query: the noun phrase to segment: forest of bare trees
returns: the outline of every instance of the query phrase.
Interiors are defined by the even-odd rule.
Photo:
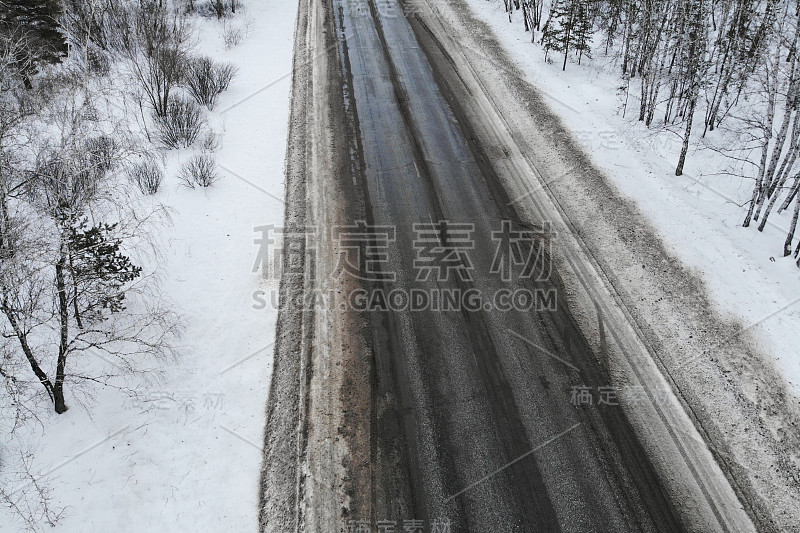
[[[797,116],[800,76],[797,49],[800,36],[800,3],[779,0],[554,0],[547,10],[542,0],[504,0],[509,17],[517,11],[533,42],[541,44],[548,61],[554,53],[563,54],[562,69],[566,69],[570,56],[578,63],[594,49],[611,60],[620,75],[626,113],[630,105],[647,128],[666,128],[681,136],[681,149],[676,155],[675,175],[681,176],[692,145],[707,147],[725,155],[730,164],[719,171],[742,177],[752,184],[752,195],[744,206],[742,225],[749,228],[756,221],[761,232],[771,214],[788,210],[792,215],[783,249],[784,256],[794,254],[800,264],[800,243],[794,238],[800,209],[800,163],[800,121]],[[709,140],[719,131],[718,143]]]

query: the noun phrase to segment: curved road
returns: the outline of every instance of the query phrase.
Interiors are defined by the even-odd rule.
[[[450,523],[451,531],[676,531],[681,529],[648,460],[609,388],[610,382],[564,306],[557,273],[550,271],[546,250],[559,237],[548,232],[545,220],[538,229],[519,225],[512,199],[507,197],[487,163],[488,157],[459,119],[458,98],[439,83],[426,54],[434,41],[418,38],[397,2],[371,3],[333,0],[347,111],[361,135],[354,147],[356,176],[367,200],[368,224],[395,238],[386,249],[373,234],[370,251],[364,264],[377,276],[394,275],[394,279],[369,283],[369,294],[426,294],[430,299],[451,297],[449,308],[382,311],[388,304],[379,298],[370,299],[378,397],[376,489],[373,521],[421,519],[427,532],[435,524]],[[497,295],[521,295],[516,310],[496,309]],[[500,147],[490,157],[503,157]]]

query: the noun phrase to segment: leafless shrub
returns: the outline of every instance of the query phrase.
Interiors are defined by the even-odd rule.
[[[237,71],[236,67],[230,64],[218,63],[206,56],[193,59],[189,64],[185,80],[188,91],[198,103],[206,106],[211,110],[214,106],[218,96],[228,88]]]
[[[237,19],[233,21],[230,19],[222,19],[221,23],[218,28],[218,33],[222,38],[226,49],[230,49],[239,44],[249,35],[253,21],[249,16],[241,20]]]
[[[164,172],[160,165],[154,159],[148,159],[134,164],[129,168],[128,173],[130,179],[138,188],[144,194],[155,194],[159,190],[164,178]]]
[[[132,75],[138,82],[157,115],[161,117],[166,115],[172,90],[181,82],[184,76],[188,50],[191,46],[191,32],[186,19],[154,0],[144,0],[139,3],[133,3],[120,11],[115,23],[118,27],[113,48],[124,56]]]
[[[223,22],[220,28],[220,32],[226,49],[230,49],[241,43],[245,36],[245,32],[240,26]]]
[[[110,171],[115,167],[118,160],[118,147],[113,138],[107,135],[102,135],[88,139],[86,142],[86,147],[91,166],[96,171],[104,174]]]
[[[215,159],[212,154],[204,153],[193,157],[183,165],[179,174],[179,178],[187,188],[193,188],[197,186],[206,188],[209,187],[218,180],[218,176]]]
[[[33,453],[29,451],[19,452],[19,458],[14,457],[10,470],[3,479],[6,483],[0,485],[0,500],[11,512],[22,528],[28,531],[42,531],[44,526],[55,527],[64,516],[65,509],[54,504],[51,494],[51,490],[43,476],[35,472],[33,467],[34,459]]]
[[[187,147],[193,144],[199,137],[202,131],[204,120],[202,110],[194,101],[175,96],[171,96],[165,116],[156,116],[156,122],[158,126],[162,143],[169,148]]]
[[[219,148],[220,144],[220,135],[212,131],[208,131],[203,136],[200,141],[200,146],[203,151],[210,153],[215,152]]]

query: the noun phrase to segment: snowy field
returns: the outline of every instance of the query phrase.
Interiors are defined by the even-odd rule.
[[[265,404],[268,392],[276,309],[253,309],[253,292],[272,288],[252,269],[258,252],[254,227],[283,223],[283,173],[289,104],[291,59],[296,6],[293,2],[245,1],[245,9],[230,21],[240,25],[249,20],[249,30],[240,44],[226,50],[218,20],[192,16],[197,32],[197,52],[236,64],[239,73],[209,116],[210,127],[222,136],[216,153],[221,178],[212,188],[182,188],[176,176],[180,163],[188,157],[188,150],[167,152],[165,181],[154,200],[172,208],[172,224],[163,231],[163,296],[182,314],[186,327],[180,359],[166,370],[163,379],[140,388],[136,399],[114,389],[96,388],[94,405],[87,409],[66,398],[70,409],[61,416],[44,407],[43,426],[31,425],[32,434],[21,437],[36,452],[32,468],[50,488],[51,508],[64,508],[63,518],[53,530],[66,532],[225,531],[256,530],[258,483]],[[18,529],[4,507],[0,513],[0,531]]]
[[[551,52],[552,64],[545,63],[541,45],[531,43],[531,34],[524,31],[520,12],[514,12],[511,24],[500,0],[467,0],[477,17],[491,26],[499,40],[532,84],[548,96],[548,103],[587,151],[624,194],[633,200],[650,219],[664,241],[685,264],[703,278],[721,315],[739,320],[758,340],[764,351],[773,355],[778,366],[796,391],[800,392],[800,290],[800,271],[791,257],[782,258],[782,246],[791,218],[791,212],[773,213],[763,233],[741,226],[746,210],[742,207],[752,194],[752,182],[721,174],[731,164],[714,151],[691,146],[683,176],[675,177],[675,168],[682,140],[672,132],[647,128],[638,121],[638,102],[631,93],[626,109],[618,67],[602,56],[602,46],[593,51],[594,60],[584,58],[580,66],[571,57],[566,70],[562,71],[563,54]],[[694,138],[702,132],[702,120],[696,117],[696,124]],[[710,142],[722,142],[713,131],[707,136]]]

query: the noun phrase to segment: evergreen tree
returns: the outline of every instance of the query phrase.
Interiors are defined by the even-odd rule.
[[[573,47],[578,55],[578,63],[580,66],[583,55],[591,58],[591,43],[593,28],[592,18],[590,14],[589,5],[587,1],[580,1],[576,7],[577,11],[573,29],[574,44]]]
[[[0,0],[0,38],[20,44],[15,59],[15,66],[26,87],[31,88],[31,77],[36,74],[40,65],[48,63],[52,64],[60,62],[67,52],[66,40],[59,26],[62,10],[58,0]]]
[[[125,286],[139,276],[142,269],[131,262],[130,258],[123,254],[120,249],[122,241],[115,234],[116,224],[101,224],[89,226],[88,219],[84,219],[77,226],[69,228],[68,245],[68,264],[73,286],[73,310],[79,327],[83,326],[84,320],[94,321],[103,319],[103,310],[114,313],[124,310]]]
[[[579,55],[579,64],[583,54],[589,55],[591,37],[592,33],[592,24],[588,2],[584,0],[564,0],[553,5],[547,22],[544,27],[542,39],[546,58],[550,49],[564,53],[564,60],[562,70],[565,70],[568,56],[571,49],[576,51]]]

